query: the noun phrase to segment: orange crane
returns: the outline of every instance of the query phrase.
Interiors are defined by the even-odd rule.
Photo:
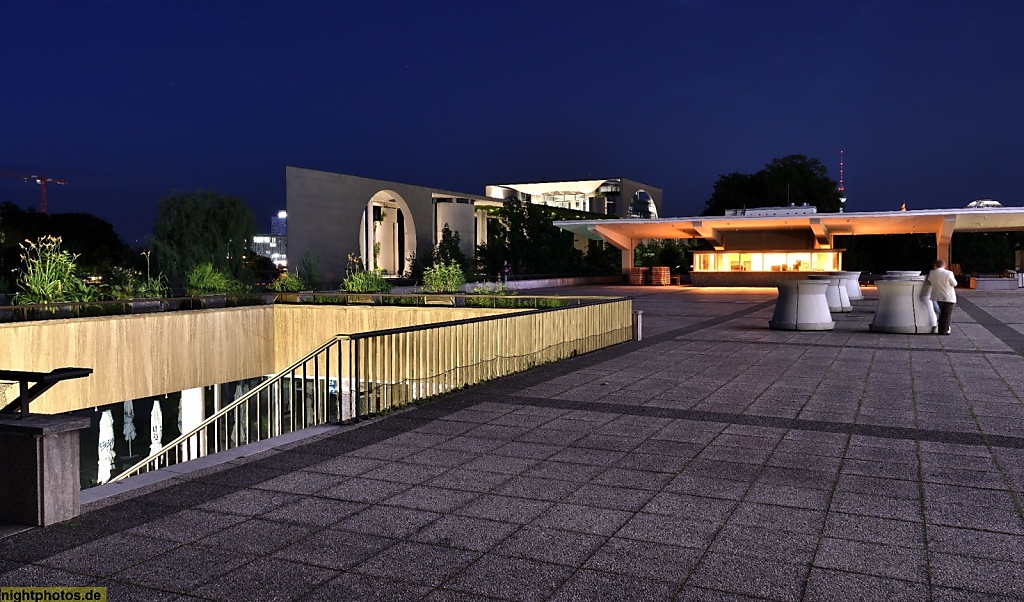
[[[40,185],[41,198],[40,201],[40,209],[42,213],[47,214],[47,198],[46,193],[47,187],[47,183],[53,183],[61,185],[69,184],[67,180],[50,178],[45,176],[23,174],[8,172],[0,172],[0,177],[8,177],[20,179],[27,181],[31,180]]]

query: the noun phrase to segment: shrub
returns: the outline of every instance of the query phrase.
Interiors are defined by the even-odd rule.
[[[391,285],[384,277],[382,272],[376,271],[353,271],[345,279],[342,286],[343,292],[370,293],[388,293],[391,289]]]
[[[517,291],[508,288],[506,284],[502,282],[485,282],[480,284],[475,285],[471,291],[472,294],[483,295],[503,296],[516,295]]]
[[[292,293],[302,291],[305,287],[305,282],[297,275],[293,276],[289,272],[285,271],[284,273],[280,274],[278,278],[268,286],[270,291],[280,293]]]
[[[453,261],[449,263],[437,263],[426,269],[423,278],[423,288],[425,292],[440,293],[452,293],[459,292],[466,281],[462,268],[458,263]]]
[[[190,296],[199,296],[232,292],[239,287],[223,273],[213,267],[212,263],[204,263],[196,266],[187,274],[185,281],[186,293]]]

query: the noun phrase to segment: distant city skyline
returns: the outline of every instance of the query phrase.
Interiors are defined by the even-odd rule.
[[[841,149],[847,211],[962,207],[976,198],[995,198],[1007,206],[1023,205],[1018,182],[1024,119],[1017,105],[1024,96],[1024,49],[1018,40],[1024,5],[1016,2],[852,3],[725,3],[700,0],[491,4],[459,1],[439,4],[307,2],[295,5],[228,0],[210,4],[164,0],[45,0],[8,6],[0,26],[0,63],[10,78],[0,101],[0,172],[37,174],[69,182],[47,189],[50,213],[89,212],[111,222],[126,241],[139,242],[151,229],[158,199],[175,192],[208,188],[246,200],[260,225],[285,205],[285,167],[289,165],[480,194],[488,183],[586,179],[610,172],[664,189],[664,216],[699,215],[720,174],[756,172],[774,158],[797,153],[821,160],[838,183]],[[39,209],[39,185],[0,177],[0,200]]]

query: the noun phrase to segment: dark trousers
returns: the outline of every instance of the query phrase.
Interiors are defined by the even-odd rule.
[[[947,334],[950,330],[951,320],[953,309],[956,303],[950,302],[944,302],[941,301],[937,302],[939,306],[938,327],[938,334]]]

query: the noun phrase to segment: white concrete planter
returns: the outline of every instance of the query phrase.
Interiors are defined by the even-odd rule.
[[[848,298],[851,302],[856,301],[863,300],[863,295],[860,287],[859,280],[861,272],[843,271],[845,272],[835,272],[835,274],[839,274],[843,279],[843,283],[846,287]]]
[[[828,282],[828,286],[825,291],[825,296],[830,312],[839,313],[843,313],[852,311],[852,306],[849,299],[845,284],[842,281],[842,277],[837,275],[811,275],[810,279]]]
[[[930,298],[930,285],[919,275],[910,279],[899,280],[893,279],[883,279],[876,281],[879,294],[879,300],[873,321],[869,327],[872,332],[911,334],[927,334],[937,332],[937,320]]]
[[[791,280],[776,282],[779,294],[773,317],[769,322],[769,328],[779,330],[831,330],[835,327],[826,298],[826,290],[831,282],[824,280]]]

